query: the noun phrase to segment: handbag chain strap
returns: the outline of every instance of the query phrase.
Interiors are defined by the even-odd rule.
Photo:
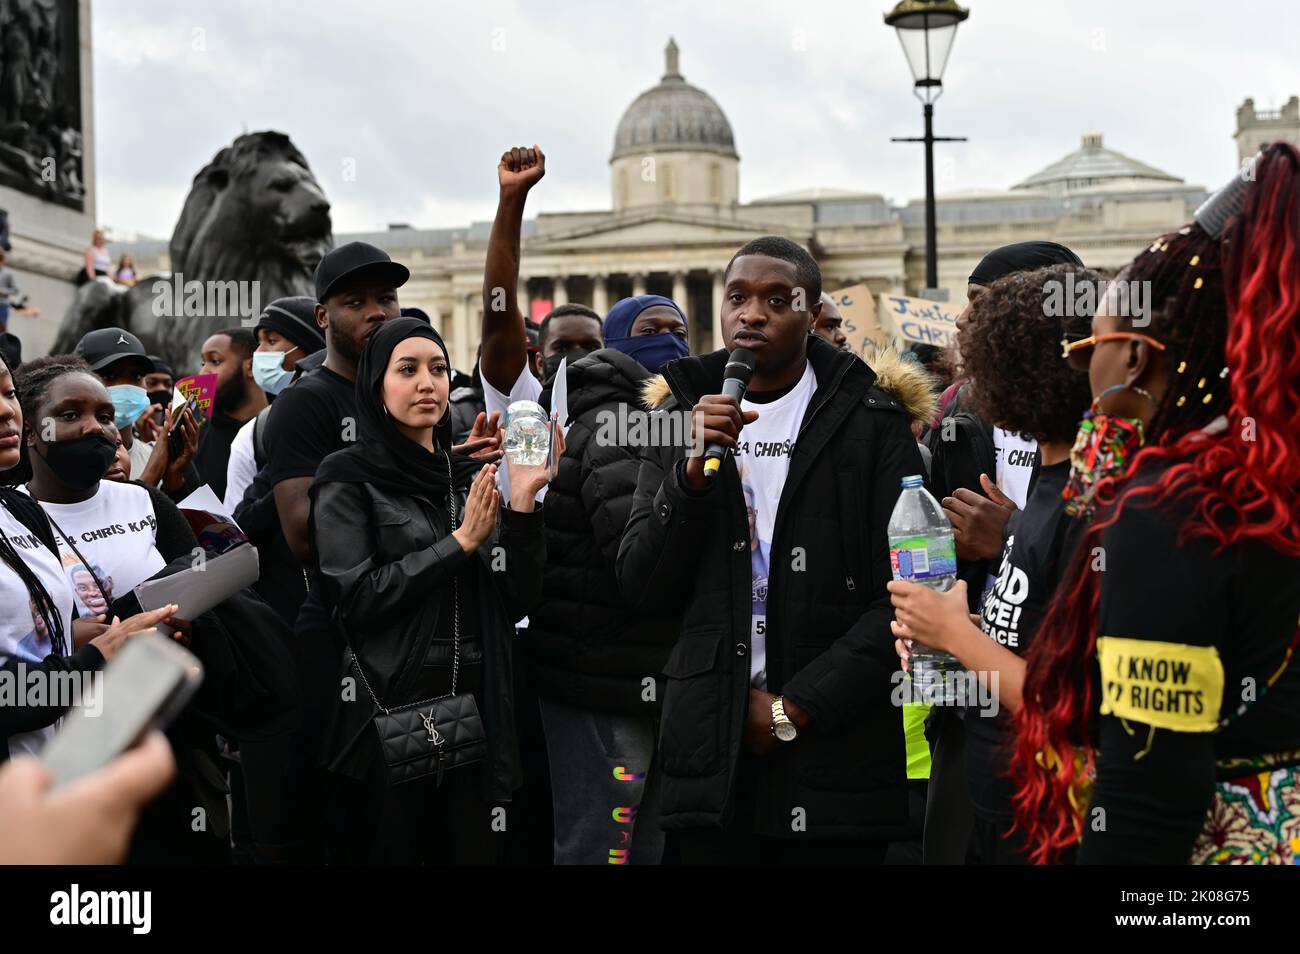
[[[458,582],[458,574],[452,573],[453,593],[453,666],[451,692],[422,701],[401,706],[397,709],[416,708],[457,695],[460,660],[460,641]],[[455,489],[452,483],[452,472],[449,452],[446,456],[449,482],[448,502],[451,532],[458,528],[458,512]],[[381,704],[366,678],[364,670],[356,655],[355,650],[351,650],[352,661],[361,677],[363,684],[375,705],[385,716],[394,710],[386,708]]]

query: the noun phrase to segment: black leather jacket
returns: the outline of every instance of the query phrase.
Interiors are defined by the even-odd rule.
[[[441,619],[442,590],[471,558],[451,535],[445,508],[426,499],[386,492],[368,484],[335,482],[316,486],[311,518],[313,548],[322,581],[322,600],[340,634],[356,654],[376,695],[389,709],[420,700],[421,665],[434,638],[451,638],[449,621]],[[529,514],[501,509],[497,530],[475,553],[481,626],[469,628],[482,634],[482,685],[479,698],[490,749],[482,778],[489,798],[506,801],[519,782],[511,681],[514,623],[527,614],[540,594],[545,551],[541,506]],[[353,678],[355,692],[343,682],[327,737],[325,757],[330,770],[358,778],[373,770],[380,753],[372,722],[375,709],[344,648],[340,664],[340,679]]]

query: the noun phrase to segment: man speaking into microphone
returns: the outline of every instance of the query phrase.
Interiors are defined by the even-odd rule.
[[[671,362],[646,388],[646,403],[658,413],[692,412],[691,445],[643,448],[637,489],[618,555],[618,577],[626,598],[642,612],[682,611],[682,628],[667,663],[660,736],[663,828],[677,834],[684,863],[868,863],[882,860],[889,835],[907,819],[905,753],[901,711],[891,697],[897,662],[889,627],[892,612],[885,584],[891,579],[886,527],[904,476],[924,473],[909,420],[928,420],[933,403],[924,371],[900,361],[888,361],[888,376],[811,334],[821,308],[821,271],[805,248],[771,235],[742,246],[727,266],[721,319],[725,350]],[[741,383],[746,365],[744,352],[752,353],[753,371],[746,390]]]

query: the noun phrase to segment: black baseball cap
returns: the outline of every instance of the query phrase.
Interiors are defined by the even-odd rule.
[[[315,272],[315,285],[317,301],[322,303],[345,284],[364,276],[371,277],[390,283],[395,287],[401,287],[410,277],[409,270],[403,265],[394,262],[383,250],[364,242],[351,242],[332,249],[319,262]]]
[[[122,359],[135,359],[143,374],[154,373],[155,367],[140,339],[125,329],[110,327],[89,332],[76,344],[75,353],[86,361],[92,370],[97,372]]]

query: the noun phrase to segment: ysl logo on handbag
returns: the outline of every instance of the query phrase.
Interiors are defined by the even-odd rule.
[[[429,713],[422,716],[422,720],[425,728],[428,733],[428,741],[432,743],[434,747],[440,748],[445,740],[438,731],[434,723],[434,710],[431,709]]]

